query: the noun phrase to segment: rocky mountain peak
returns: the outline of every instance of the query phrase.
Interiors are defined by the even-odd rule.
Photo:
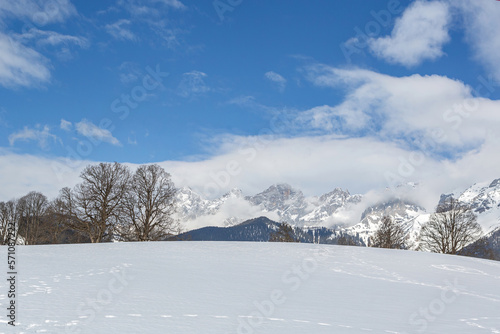
[[[244,198],[254,205],[259,205],[264,207],[268,211],[279,210],[283,210],[286,205],[288,201],[294,200],[299,202],[304,200],[304,196],[302,192],[293,188],[288,184],[275,184],[270,187],[264,191],[260,193],[253,196],[248,196]]]
[[[490,188],[500,187],[500,178],[495,180],[489,185],[489,189]]]

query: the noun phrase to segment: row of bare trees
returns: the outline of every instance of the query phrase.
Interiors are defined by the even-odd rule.
[[[482,228],[477,222],[477,217],[473,212],[471,207],[451,197],[445,200],[438,205],[435,212],[431,215],[428,222],[422,225],[418,240],[418,249],[437,253],[452,254],[458,254],[467,246],[480,239],[482,232]],[[407,233],[400,224],[396,222],[389,216],[384,216],[378,229],[370,239],[370,243],[371,247],[406,249],[409,247]]]
[[[50,211],[51,206],[45,195],[38,192],[33,191],[24,196],[19,199],[14,199],[7,202],[0,202],[0,244],[6,244],[8,241],[8,226],[15,226],[14,234],[10,236],[16,241],[23,240],[23,244],[35,244],[42,240],[48,240],[51,236],[47,234],[46,223],[46,218]]]
[[[0,242],[5,243],[8,223],[15,221],[17,238],[24,244],[59,243],[64,233],[66,242],[89,242],[96,243],[115,240],[130,241],[150,241],[161,240],[172,234],[179,232],[179,223],[173,218],[176,190],[170,175],[158,165],[144,165],[137,168],[133,174],[126,165],[118,163],[102,163],[87,166],[80,175],[82,182],[72,188],[63,188],[57,198],[50,202],[42,193],[32,192],[20,199],[0,203]]]

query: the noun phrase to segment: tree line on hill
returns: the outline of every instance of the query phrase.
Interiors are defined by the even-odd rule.
[[[38,244],[71,243],[89,242],[94,243],[113,241],[150,241],[163,240],[168,236],[179,232],[179,224],[171,217],[175,210],[175,198],[176,190],[169,174],[158,165],[145,165],[138,167],[133,174],[127,166],[114,162],[87,166],[80,175],[81,182],[72,188],[64,187],[55,199],[50,201],[42,193],[34,191],[20,198],[0,203],[0,244],[6,244],[11,237],[19,244],[31,245]],[[14,235],[8,235],[8,226],[16,226]]]
[[[430,217],[429,221],[422,225],[417,241],[418,245],[417,249],[420,250],[446,254],[455,254],[471,256],[477,256],[481,252],[481,256],[490,259],[496,259],[494,251],[488,244],[486,237],[482,236],[482,229],[477,221],[477,217],[470,206],[463,203],[450,196],[437,206],[435,211]],[[408,237],[401,225],[397,223],[390,216],[384,216],[379,227],[370,239],[370,246],[374,247],[400,249],[408,249],[410,246],[408,242]]]
[[[480,257],[500,260],[487,241],[487,237],[482,236],[482,228],[477,222],[477,217],[473,212],[471,207],[450,196],[439,204],[427,223],[423,224],[419,233],[417,250],[448,254]],[[402,226],[391,217],[385,214],[382,218],[378,228],[370,238],[368,246],[372,247],[404,250],[410,248],[408,233],[404,230]],[[297,231],[284,221],[277,230],[270,237],[269,242],[298,242]],[[342,235],[338,240],[338,245],[358,246],[359,244],[352,236]]]

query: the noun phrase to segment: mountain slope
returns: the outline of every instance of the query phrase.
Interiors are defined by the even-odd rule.
[[[224,227],[206,227],[186,232],[172,238],[172,240],[201,241],[244,241],[265,242],[269,241],[270,233],[276,230],[276,229],[279,224],[264,217],[254,218],[234,226]]]
[[[424,208],[418,206],[401,200],[394,200],[387,202],[378,204],[367,209],[363,213],[361,217],[361,222],[351,227],[345,229],[345,232],[350,235],[359,235],[365,244],[369,245],[369,239],[378,228],[384,215],[390,216],[394,221],[402,226],[408,237],[408,244],[412,249],[415,244],[422,224],[427,221],[428,217]]]
[[[470,205],[478,216],[478,221],[485,231],[486,232],[490,232],[500,227],[500,179],[496,179],[490,183],[475,184],[456,197],[461,201]]]
[[[269,241],[271,234],[279,228],[280,223],[271,220],[266,217],[258,217],[260,218],[251,219],[237,225],[224,227],[206,227],[186,232],[174,237],[168,239],[172,241],[242,241],[265,242]],[[306,228],[294,227],[295,238],[298,242],[307,243],[311,243],[338,244],[341,237],[350,235],[343,229],[313,228]],[[367,246],[358,236],[350,236],[350,238],[356,245],[363,246]]]

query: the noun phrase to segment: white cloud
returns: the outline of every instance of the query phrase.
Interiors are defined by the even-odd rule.
[[[85,119],[75,124],[76,131],[81,135],[91,139],[112,144],[113,145],[120,146],[121,144],[119,140],[115,138],[109,130],[102,128],[97,126],[91,122]]]
[[[49,61],[38,52],[22,43],[28,37],[35,37],[34,34],[42,38],[39,42],[51,44],[72,41],[72,43],[78,42],[69,36],[58,34],[54,32],[44,32],[33,28],[26,36],[20,35],[11,35],[1,31],[5,24],[6,19],[14,18],[32,22],[40,27],[52,23],[64,22],[69,17],[77,13],[74,7],[68,0],[40,1],[23,0],[25,1],[0,1],[0,85],[9,88],[19,86],[29,87],[50,81],[50,70]],[[79,43],[85,43],[83,39],[77,38]]]
[[[152,4],[163,4],[164,7],[171,8],[178,10],[184,10],[188,8],[179,0],[128,0],[124,2],[123,1],[123,5],[129,13],[133,16],[158,17],[162,15],[161,9]]]
[[[154,2],[157,2],[162,3],[168,6],[172,7],[176,9],[185,9],[187,8],[183,3],[178,0],[154,0]]]
[[[124,62],[119,66],[120,76],[120,81],[124,84],[128,84],[132,82],[137,81],[142,74],[139,65],[133,62]]]
[[[325,136],[290,138],[224,136],[219,144],[225,151],[206,160],[193,162],[177,161],[165,161],[160,163],[172,176],[176,186],[190,186],[196,191],[213,197],[221,195],[234,187],[242,188],[245,194],[256,194],[274,183],[286,182],[304,191],[306,196],[319,195],[330,191],[337,187],[348,189],[352,193],[365,193],[375,190],[380,190],[381,196],[389,196],[393,193],[384,194],[383,189],[391,185],[386,178],[387,172],[401,176],[404,181],[421,181],[421,187],[409,198],[431,210],[436,205],[440,194],[464,189],[475,182],[490,181],[500,176],[498,172],[500,143],[490,142],[482,146],[480,150],[471,151],[457,160],[437,160],[429,156],[408,175],[404,177],[398,174],[403,160],[409,160],[412,152],[393,143],[381,141],[374,137],[340,139],[334,136]],[[40,190],[53,197],[62,186],[71,186],[79,182],[78,173],[89,161],[65,161],[45,159],[3,152],[0,156],[0,183],[4,185],[0,190],[0,200],[7,200],[14,196],[20,196],[31,190]],[[237,210],[252,215],[251,209],[242,207]],[[19,179],[28,180],[20,184]]]
[[[39,26],[43,26],[50,23],[63,22],[68,18],[76,14],[76,10],[69,0],[62,0],[44,1],[36,0],[10,1],[0,1],[0,18],[5,17],[17,17],[23,19],[27,19]]]
[[[241,106],[252,106],[256,104],[254,96],[240,96],[230,100],[227,102],[225,103],[229,104]]]
[[[43,149],[47,149],[51,140],[55,142],[58,140],[58,137],[50,132],[50,128],[46,125],[42,127],[39,125],[34,129],[25,126],[23,130],[13,133],[8,137],[9,143],[12,147],[17,141],[36,141],[39,147]]]
[[[61,129],[67,131],[71,131],[72,127],[72,123],[63,119],[61,119],[60,126]]]
[[[243,198],[229,198],[220,206],[215,214],[211,215],[201,216],[189,221],[182,221],[182,225],[185,230],[191,230],[209,226],[218,226],[222,227],[227,226],[226,219],[233,217],[241,219],[242,221],[258,217],[263,215],[278,222],[280,218],[276,213],[272,212],[263,213],[261,209],[257,206],[253,206]]]
[[[406,66],[415,66],[421,63],[425,60],[435,60],[443,55],[442,46],[450,40],[448,30],[451,19],[447,3],[437,1],[429,2],[420,0],[415,2],[406,9],[401,18],[397,19],[393,30],[391,36],[376,38],[371,38],[368,42],[369,48],[374,55],[391,63],[400,64]]]
[[[79,36],[74,36],[61,34],[53,31],[45,31],[33,28],[18,37],[22,40],[35,40],[38,46],[44,46],[48,45],[52,46],[56,46],[62,44],[66,45],[73,44],[78,46],[82,48],[86,48],[89,46],[89,42],[86,38]]]
[[[25,46],[6,35],[0,32],[0,85],[5,87],[30,86],[49,81],[50,79],[50,73],[48,65],[48,60],[36,51]]]
[[[486,67],[487,71],[493,75],[500,82],[500,69],[499,65],[500,43],[500,7],[498,1],[478,0],[474,1],[456,0],[452,1],[448,0],[451,6],[458,8],[464,19],[463,21],[468,43],[470,44],[477,60],[478,60]]]
[[[7,150],[0,148],[0,181],[2,185],[0,188],[0,201],[6,201],[14,198],[18,198],[26,194],[31,191],[40,191],[50,198],[56,197],[60,189],[67,186],[71,187],[79,182],[79,175],[84,166],[89,162],[83,161],[78,163],[79,168],[69,168],[73,167],[72,163],[63,159],[51,159],[29,155],[15,154]]]
[[[488,138],[488,134],[496,131],[500,126],[500,115],[497,111],[500,107],[500,102],[472,96],[472,88],[457,80],[435,75],[429,76],[414,75],[406,77],[394,77],[360,69],[344,70],[321,65],[313,65],[306,70],[306,75],[315,85],[336,88],[349,88],[345,100],[338,105],[317,107],[305,112],[299,117],[306,127],[340,134],[355,136],[372,135],[384,140],[396,141],[411,147],[422,149],[430,153],[455,157],[468,151],[480,147]]]
[[[284,77],[277,73],[272,71],[270,71],[265,73],[265,78],[275,83],[280,91],[284,91],[286,86],[287,81]]]
[[[130,26],[131,22],[130,20],[122,19],[112,24],[108,24],[104,27],[107,32],[115,38],[121,40],[131,40],[133,41],[137,39],[135,35],[132,31],[129,30],[128,26]]]
[[[207,160],[195,162],[160,162],[172,175],[177,186],[190,186],[196,191],[211,197],[220,195],[234,187],[242,188],[246,194],[256,194],[274,183],[285,182],[304,191],[307,196],[318,195],[331,191],[336,187],[347,189],[352,193],[366,193],[374,190],[387,197],[401,194],[389,191],[384,193],[383,189],[394,186],[394,182],[419,182],[420,186],[415,192],[405,195],[411,200],[431,210],[437,203],[441,194],[464,189],[476,182],[490,182],[500,176],[497,167],[500,162],[500,158],[497,153],[500,148],[500,143],[489,142],[477,150],[472,151],[455,160],[439,159],[426,155],[416,164],[409,163],[416,156],[414,151],[402,148],[398,145],[371,137],[342,139],[332,136],[324,136],[289,138],[240,137],[228,136],[223,144],[227,146],[226,152]]]
[[[184,73],[181,81],[178,87],[178,94],[183,97],[189,97],[194,95],[198,95],[206,93],[210,91],[210,88],[206,85],[205,80],[207,74],[203,72],[199,71],[192,71],[190,72]]]
[[[143,27],[147,25],[153,34],[146,38],[156,44],[159,42],[156,36],[160,38],[168,48],[174,49],[186,43],[181,36],[191,31],[192,27],[182,28],[183,24],[179,25],[178,20],[173,20],[170,10],[174,10],[177,16],[179,12],[189,9],[181,1],[175,0],[120,0],[118,11],[125,10],[128,19],[122,19],[115,23],[106,26],[107,31],[116,38],[123,40],[135,40],[139,39],[137,35],[126,26],[132,24]],[[198,48],[201,46],[190,46],[191,52],[194,48]],[[116,9],[112,7],[113,12]]]
[[[295,138],[263,137],[244,137],[228,135],[220,138],[219,147],[223,148],[221,153],[208,160],[193,162],[164,162],[165,166],[170,170],[177,183],[190,186],[197,191],[209,196],[223,193],[234,187],[240,187],[247,193],[256,193],[275,183],[284,182],[300,188],[310,195],[317,195],[331,190],[335,187],[342,187],[357,192],[386,184],[382,172],[398,164],[397,155],[403,155],[404,151],[395,145],[379,142],[373,138],[363,138],[342,140],[334,136],[301,137]],[[365,175],[358,175],[359,171]]]

